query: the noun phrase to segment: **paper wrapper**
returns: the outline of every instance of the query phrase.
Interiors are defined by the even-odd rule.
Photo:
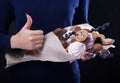
[[[24,54],[23,56],[19,57],[14,57],[14,55],[6,54],[5,56],[7,61],[7,65],[6,67],[12,66],[12,65],[23,62],[27,61],[36,60],[46,61],[59,62],[64,62],[72,60],[72,59],[76,57],[72,56],[68,55],[68,54],[64,48],[63,47],[61,43],[57,37],[53,32],[51,32],[49,33],[45,36],[45,40],[43,48],[40,50],[36,50],[38,51],[34,54],[36,55],[28,55]],[[18,54],[17,56],[19,56]]]
[[[6,68],[14,65],[18,63],[29,61],[34,60],[48,61],[57,62],[66,62],[71,60],[76,59],[76,57],[68,54],[64,48],[63,47],[57,36],[52,32],[49,33],[45,35],[45,40],[43,48],[40,50],[36,50],[36,54],[35,52],[34,55],[29,55],[25,54],[21,56],[22,55],[13,55],[8,53],[5,55],[6,61]],[[82,25],[78,25],[78,26],[91,29],[94,28],[88,24],[80,24]],[[71,27],[68,27],[65,29],[69,29]],[[19,57],[16,57],[17,56]]]

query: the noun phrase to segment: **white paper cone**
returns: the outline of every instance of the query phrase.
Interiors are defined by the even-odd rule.
[[[77,57],[70,55],[69,55],[63,47],[57,36],[52,32],[49,33],[45,35],[45,40],[43,48],[41,50],[37,50],[37,51],[34,55],[30,55],[24,54],[23,56],[19,55],[13,55],[8,53],[5,55],[6,61],[6,68],[16,64],[18,63],[34,60],[48,61],[57,62],[66,62],[68,61],[77,59]],[[79,26],[83,29],[87,29],[91,30],[93,27],[90,25],[86,23],[85,24],[81,24],[77,25]],[[72,27],[73,26],[69,26],[69,27],[64,28],[67,29],[68,29]],[[20,57],[15,57],[18,56]]]
[[[45,37],[45,40],[44,45],[42,50],[37,50],[38,52],[34,55],[33,56],[24,54],[23,56],[19,57],[14,57],[14,55],[11,55],[7,53],[5,56],[6,58],[7,63],[6,67],[8,67],[16,64],[19,63],[27,61],[36,60],[46,61],[59,62],[66,62],[71,60],[76,57],[74,56],[68,55],[68,54],[64,48],[63,47],[61,43],[57,37],[53,32],[48,33]],[[21,55],[16,55],[19,56]]]

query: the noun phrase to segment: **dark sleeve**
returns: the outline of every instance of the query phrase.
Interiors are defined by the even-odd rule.
[[[90,0],[80,0],[79,3],[79,5],[77,9],[76,7],[76,12],[74,16],[73,24],[79,24],[84,23],[88,23],[88,16],[89,8]]]
[[[11,47],[10,42],[11,35],[10,35],[7,33],[9,28],[9,25],[12,20],[11,11],[12,10],[10,5],[10,1],[9,3],[10,0],[0,0],[0,51],[5,53],[11,51]]]

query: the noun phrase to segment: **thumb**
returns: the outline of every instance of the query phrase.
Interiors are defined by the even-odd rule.
[[[27,21],[23,28],[26,29],[30,30],[30,28],[32,24],[32,19],[30,15],[26,14]]]

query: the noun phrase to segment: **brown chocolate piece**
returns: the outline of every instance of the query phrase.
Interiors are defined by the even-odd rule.
[[[94,43],[93,50],[98,51],[100,51],[102,49],[102,45],[98,43],[96,43],[95,45]]]
[[[62,35],[63,37],[63,33],[64,35],[67,31],[67,30],[59,28],[56,29],[52,32],[54,32],[56,36],[58,36],[59,39]]]

